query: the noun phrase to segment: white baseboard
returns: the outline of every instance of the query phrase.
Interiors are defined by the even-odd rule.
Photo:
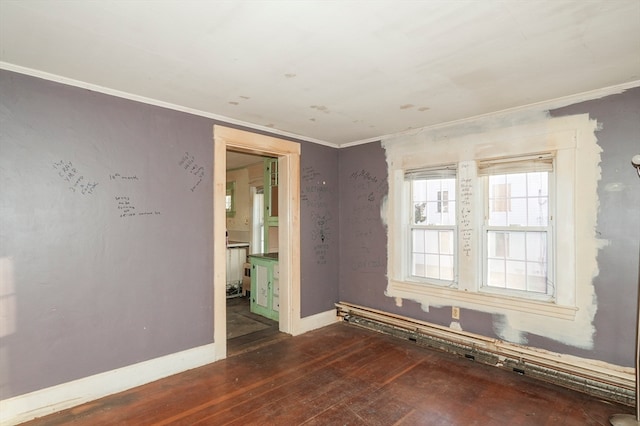
[[[175,374],[214,362],[216,358],[214,344],[209,344],[150,360],[43,389],[0,401],[0,425],[13,425],[50,414],[138,386]]]
[[[299,335],[322,327],[327,326],[339,321],[341,318],[337,316],[336,308],[328,311],[323,312],[307,317],[301,318],[297,328],[291,335]]]

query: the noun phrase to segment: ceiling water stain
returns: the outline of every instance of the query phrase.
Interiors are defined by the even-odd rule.
[[[309,107],[325,113],[328,114],[330,113],[330,111],[326,106],[320,105],[313,105]]]
[[[400,108],[402,110],[413,108],[415,106],[412,104],[404,104],[406,105],[401,105]]]
[[[291,78],[295,78],[297,75],[293,73],[288,73],[284,74],[285,77],[290,79]]]
[[[422,107],[418,108],[418,111],[422,111],[421,112],[430,110],[430,108],[428,107]]]
[[[270,124],[264,125],[266,126],[264,127],[273,128],[276,126],[272,123],[268,123]]]
[[[235,105],[239,105],[239,102],[231,101],[227,103],[230,103],[228,104]]]
[[[247,96],[244,96],[240,95],[239,97],[243,99],[248,100],[251,98]]]

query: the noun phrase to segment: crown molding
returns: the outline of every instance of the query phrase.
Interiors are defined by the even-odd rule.
[[[588,91],[544,101],[537,102],[525,105],[473,116],[456,120],[449,121],[396,133],[388,134],[372,138],[366,139],[340,144],[340,148],[344,148],[374,142],[378,142],[387,139],[416,134],[472,122],[488,118],[502,116],[510,114],[534,111],[548,111],[583,102],[602,98],[611,95],[619,94],[631,88],[640,87],[640,80],[635,80],[629,82]]]
[[[338,144],[309,137],[247,122],[171,103],[105,87],[98,85],[81,81],[34,69],[0,61],[0,69],[2,69],[38,78],[71,86],[85,89],[104,94],[164,108],[216,120],[220,124],[231,124],[241,126],[244,128],[256,130],[276,136],[284,137],[300,141],[310,142],[335,148],[339,148]]]

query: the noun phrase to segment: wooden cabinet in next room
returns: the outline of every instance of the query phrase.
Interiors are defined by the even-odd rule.
[[[276,321],[279,319],[279,267],[277,257],[277,253],[250,255],[251,273],[251,312],[258,314]]]

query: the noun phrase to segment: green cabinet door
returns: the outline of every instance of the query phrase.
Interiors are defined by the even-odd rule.
[[[251,312],[278,321],[279,317],[279,274],[277,261],[254,257],[250,257],[251,268]],[[274,268],[275,270],[275,278],[274,275]]]

